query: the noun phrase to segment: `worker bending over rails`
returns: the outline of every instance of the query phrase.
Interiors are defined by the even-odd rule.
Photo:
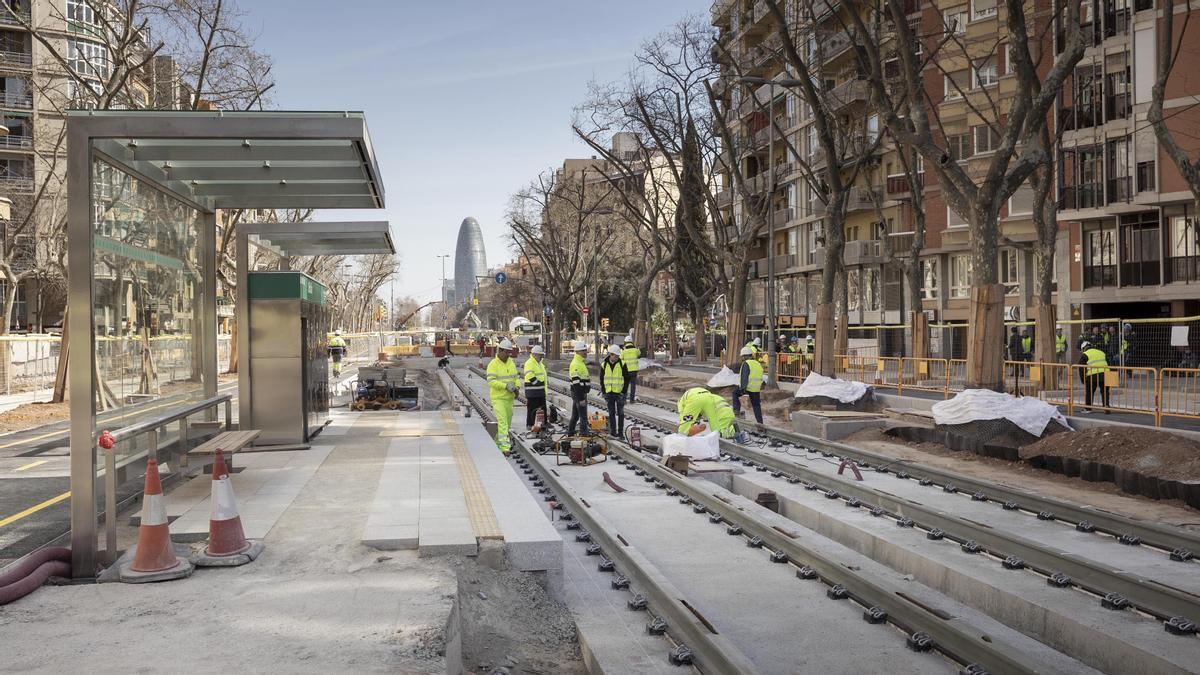
[[[496,443],[503,454],[507,455],[512,447],[509,433],[514,403],[519,386],[516,362],[510,357],[514,346],[508,339],[503,339],[498,347],[497,354],[488,365],[486,374],[493,411],[497,419]]]
[[[763,381],[763,368],[761,362],[754,358],[753,350],[743,347],[740,353],[742,360],[740,375],[739,386],[732,391],[732,407],[736,416],[740,411],[740,398],[744,394],[749,398],[755,419],[759,424],[763,423],[760,394]]]
[[[530,429],[534,426],[536,419],[536,410],[541,409],[547,423],[551,421],[547,407],[547,369],[543,362],[545,352],[542,346],[535,345],[531,348],[530,356],[524,364],[523,369],[527,410],[526,421],[526,428]]]
[[[735,422],[735,413],[728,403],[720,396],[709,391],[703,387],[695,387],[686,391],[680,398],[677,405],[680,418],[677,433],[691,435],[704,430],[705,426],[714,429],[723,438],[733,438],[742,444],[746,439],[745,435],[737,429]]]
[[[574,356],[569,367],[570,388],[572,403],[572,408],[568,428],[568,435],[573,437],[576,433],[576,424],[579,423],[581,436],[587,434],[587,397],[590,390],[590,374],[586,361],[586,357],[589,347],[585,341],[575,341],[574,350]]]
[[[621,351],[621,359],[625,367],[625,380],[626,384],[625,389],[625,400],[629,402],[636,402],[636,396],[637,380],[639,368],[640,351],[635,345],[632,336],[625,336],[623,344],[623,348]]]
[[[626,376],[625,364],[622,359],[622,349],[615,345],[609,347],[607,357],[601,364],[600,373],[603,392],[607,406],[610,437],[620,438],[623,429]]]
[[[1109,369],[1106,352],[1089,342],[1084,340],[1081,344],[1082,354],[1078,363],[1087,367],[1082,374],[1083,383],[1085,388],[1085,404],[1086,408],[1080,411],[1081,414],[1092,414],[1093,390],[1100,389],[1101,399],[1105,414],[1110,414],[1109,389],[1105,382],[1105,376]]]

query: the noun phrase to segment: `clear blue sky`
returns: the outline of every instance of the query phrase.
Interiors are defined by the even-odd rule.
[[[365,110],[386,189],[386,213],[404,265],[395,292],[428,300],[438,298],[441,270],[437,254],[453,254],[458,225],[465,216],[476,216],[485,236],[489,266],[510,259],[505,246],[503,216],[509,196],[541,171],[568,158],[593,154],[569,130],[573,107],[584,99],[589,80],[616,81],[629,69],[631,56],[642,43],[688,14],[708,12],[709,0],[612,0],[604,3],[554,0],[466,1],[352,0],[316,2],[312,0],[242,0],[248,27],[260,31],[259,46],[275,59],[275,104],[279,109]],[[378,212],[323,211],[318,219],[381,219]],[[445,268],[452,277],[452,259]]]

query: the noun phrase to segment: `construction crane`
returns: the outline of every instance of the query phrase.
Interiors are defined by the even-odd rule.
[[[403,328],[407,323],[410,320],[423,309],[439,302],[440,300],[428,302],[420,306],[399,320],[395,325],[395,329]]]

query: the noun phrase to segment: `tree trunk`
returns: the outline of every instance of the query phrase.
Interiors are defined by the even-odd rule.
[[[911,340],[911,354],[913,358],[922,359],[929,359],[930,341],[928,318],[924,311],[917,310],[910,312]]]
[[[551,318],[550,351],[547,358],[562,359],[561,328],[561,312],[559,307],[554,307],[554,313]]]
[[[1004,391],[1003,366],[1005,341],[1003,312],[1004,308],[1004,287],[1000,284],[972,285],[970,306],[971,318],[968,329],[967,387]]]
[[[725,353],[722,364],[733,369],[738,359],[739,350],[745,342],[745,315],[743,311],[727,312],[727,336],[725,348]]]
[[[818,373],[832,378],[835,372],[834,365],[834,353],[836,348],[834,342],[834,330],[833,319],[834,309],[832,303],[818,303],[816,309],[816,331],[813,370]]]
[[[1035,347],[1036,361],[1047,364],[1056,363],[1055,337],[1056,307],[1052,304],[1040,304],[1035,307]],[[1041,381],[1040,390],[1043,391],[1055,388],[1055,369],[1043,367],[1041,371]]]
[[[648,322],[639,317],[635,322],[633,327],[630,332],[630,336],[634,341],[635,345],[649,345],[650,341],[648,337]]]
[[[706,329],[707,329],[705,316],[701,315],[693,319],[695,327],[695,358],[697,362],[705,362],[707,358]]]
[[[668,332],[669,354],[672,361],[680,358],[677,330],[673,312],[668,314],[668,321],[667,328]]]

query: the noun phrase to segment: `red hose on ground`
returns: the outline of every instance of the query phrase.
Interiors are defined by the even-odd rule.
[[[72,553],[69,548],[55,547],[36,551],[15,562],[0,573],[0,605],[8,604],[27,595],[43,584],[51,576],[69,576],[71,572],[70,558]]]

